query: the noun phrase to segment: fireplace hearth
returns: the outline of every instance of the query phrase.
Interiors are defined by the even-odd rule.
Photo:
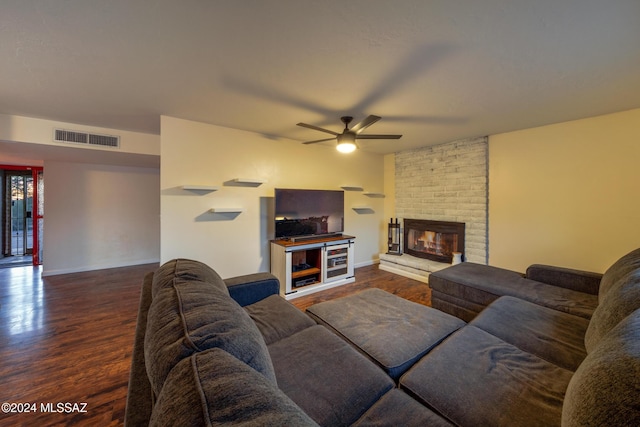
[[[410,255],[435,261],[446,263],[451,263],[453,258],[453,253],[457,252],[461,253],[464,260],[465,236],[465,224],[457,222],[439,221],[412,219],[404,219],[404,252]]]

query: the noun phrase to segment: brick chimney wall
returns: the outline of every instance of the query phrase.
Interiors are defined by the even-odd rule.
[[[462,222],[466,223],[465,261],[487,264],[488,257],[488,137],[479,137],[433,146],[399,152],[395,154],[395,205],[396,215],[401,221],[405,218]]]

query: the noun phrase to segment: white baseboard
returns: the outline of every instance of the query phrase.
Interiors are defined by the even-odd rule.
[[[46,268],[46,262],[44,263],[42,273],[42,277],[48,276],[52,276],[56,275],[76,273],[101,270],[114,268],[127,267],[139,265],[150,264],[159,264],[161,259],[157,258],[158,259],[138,260],[130,262],[119,263],[116,265],[101,265],[85,266],[81,267],[64,269],[48,270]]]
[[[379,263],[379,259],[374,259],[370,260],[357,263],[354,264],[354,268],[358,268],[372,265],[377,264]]]

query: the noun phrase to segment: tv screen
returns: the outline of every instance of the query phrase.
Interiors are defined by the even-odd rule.
[[[344,232],[344,192],[339,190],[276,189],[275,194],[275,237],[280,238],[311,235],[324,235]]]

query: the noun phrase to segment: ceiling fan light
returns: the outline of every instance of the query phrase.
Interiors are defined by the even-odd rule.
[[[354,151],[357,147],[355,142],[356,138],[355,134],[351,132],[345,131],[344,133],[337,136],[337,150],[343,153],[350,153]]]
[[[338,142],[336,149],[342,153],[350,153],[354,151],[355,151],[356,147],[355,143],[347,141],[343,142]]]

